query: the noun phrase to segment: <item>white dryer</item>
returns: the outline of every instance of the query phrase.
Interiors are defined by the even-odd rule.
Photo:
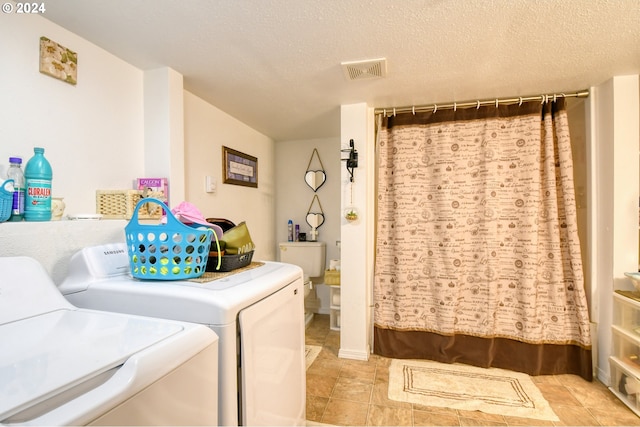
[[[76,308],[64,299],[43,267],[34,259],[26,257],[2,257],[0,264],[0,425],[209,425],[217,423],[217,336],[208,328],[188,323]]]
[[[205,283],[194,280],[164,281],[138,280],[131,277],[125,244],[112,244],[86,248],[71,257],[68,277],[58,287],[71,303],[81,307],[191,322],[210,327],[219,337],[219,425],[306,425],[306,394],[304,334],[303,272],[298,266],[275,262],[262,262],[261,266]]]

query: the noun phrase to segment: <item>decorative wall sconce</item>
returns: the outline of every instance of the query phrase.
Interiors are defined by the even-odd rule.
[[[358,155],[357,151],[354,146],[354,140],[350,139],[350,149],[342,149],[341,152],[349,153],[349,157],[345,159],[341,159],[342,161],[346,161],[346,168],[350,175],[350,182],[354,182],[354,169],[358,167]]]
[[[348,153],[348,158],[341,158],[341,160],[346,162],[346,167],[348,172],[350,176],[350,205],[344,210],[343,215],[345,219],[349,222],[357,221],[359,217],[358,210],[353,204],[353,196],[354,174],[354,169],[358,167],[358,154],[355,148],[354,140],[351,138],[349,144],[350,148],[346,149],[342,149],[341,152]]]

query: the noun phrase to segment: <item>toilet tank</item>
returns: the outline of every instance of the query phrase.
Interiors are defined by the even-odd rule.
[[[312,277],[319,277],[324,274],[325,266],[325,260],[326,246],[325,242],[284,242],[279,244],[280,258],[281,262],[292,264],[301,267],[305,275]]]

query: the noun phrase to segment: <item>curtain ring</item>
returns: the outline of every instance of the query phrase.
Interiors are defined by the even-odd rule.
[[[386,113],[386,109],[387,108],[383,109],[383,116],[386,117],[387,117]]]
[[[394,106],[393,111],[393,115],[395,118],[396,114],[396,109]]]
[[[495,102],[495,106],[497,109],[499,105],[499,101],[498,98],[496,98]]]
[[[523,102],[523,98],[521,97],[519,97],[519,104],[517,105],[521,106]]]
[[[435,114],[437,110],[437,104],[434,104],[433,114],[434,113]]]
[[[544,104],[545,102],[545,95],[541,95],[541,104]]]
[[[481,108],[480,107],[480,100],[477,100],[476,110],[477,109]]]
[[[557,94],[554,93],[553,98],[553,103],[556,103],[557,98]]]
[[[456,112],[457,108],[457,104],[458,103],[454,102],[453,109],[454,112]]]
[[[415,114],[415,105],[412,106],[412,112],[414,116]]]

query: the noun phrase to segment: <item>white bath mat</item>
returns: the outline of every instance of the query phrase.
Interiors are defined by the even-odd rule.
[[[305,353],[306,369],[308,369],[320,352],[322,348],[321,346],[310,345],[306,345],[305,348]]]
[[[389,369],[389,399],[419,404],[427,406],[445,407],[463,410],[475,410],[487,413],[544,420],[560,421],[542,395],[540,391],[526,374],[494,368],[485,369],[461,364],[447,364],[424,360],[393,360]]]

